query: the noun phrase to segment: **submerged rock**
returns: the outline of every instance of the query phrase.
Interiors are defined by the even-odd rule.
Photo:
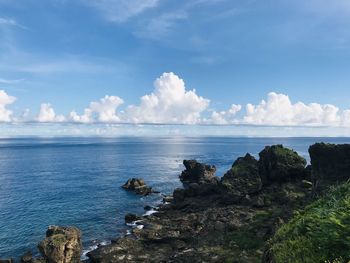
[[[121,187],[129,191],[132,191],[139,195],[144,195],[142,196],[148,195],[154,192],[151,187],[147,186],[144,181],[145,180],[137,178],[134,178],[130,179]]]
[[[74,227],[49,226],[48,230],[47,230],[45,239],[39,243],[38,247],[40,252],[46,261],[48,263],[76,263],[80,262],[81,252],[82,252],[81,235],[80,230]]]
[[[260,158],[258,163],[259,167],[259,173],[262,179],[264,184],[270,184],[274,182],[281,182],[306,176],[305,175],[305,171],[306,161],[303,157],[299,156],[297,152],[287,148],[285,148],[281,145],[274,145],[272,146],[266,146],[264,150],[259,153]]]
[[[183,163],[186,169],[181,173],[180,178],[181,182],[187,184],[194,183],[201,184],[205,183],[209,183],[215,180],[216,176],[215,177],[216,167],[200,163],[195,160],[184,160]]]
[[[350,179],[350,144],[338,144],[340,145],[321,143],[317,143],[309,147],[309,152],[311,160],[312,170],[312,179],[314,187],[314,191],[318,191],[327,188],[330,184],[334,184],[343,182]]]
[[[259,175],[258,162],[254,157],[247,153],[245,156],[237,159],[232,166],[232,167],[221,179],[220,183],[226,193],[234,197],[238,198],[243,197],[247,195],[258,193],[262,187],[262,183],[261,179]]]

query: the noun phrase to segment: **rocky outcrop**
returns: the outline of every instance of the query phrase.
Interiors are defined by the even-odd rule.
[[[154,192],[151,187],[147,186],[144,181],[145,180],[137,178],[134,178],[130,179],[121,187],[129,191],[132,191],[139,195],[141,195],[145,196],[150,194]]]
[[[40,252],[44,258],[47,263],[76,263],[80,262],[81,253],[82,251],[81,234],[78,228],[72,227],[49,226],[48,230],[47,230],[45,239],[39,243],[38,247]]]
[[[285,148],[281,145],[275,145],[271,146],[266,146],[264,150],[259,153],[259,173],[261,177],[264,184],[270,184],[276,182],[283,182],[295,179],[299,177],[305,177],[305,172],[306,160],[291,149]]]
[[[11,257],[10,259],[0,259],[0,263],[14,263],[14,261]]]
[[[220,182],[224,192],[231,196],[235,199],[239,199],[249,195],[258,193],[262,187],[262,183],[261,179],[259,175],[258,162],[254,157],[247,153],[244,157],[240,157],[233,163],[232,167],[222,178]]]
[[[165,203],[158,208],[158,212],[142,219],[142,228],[131,228],[131,235],[121,238],[111,244],[97,249],[87,254],[93,263],[122,262],[249,262],[260,262],[263,254],[265,243],[273,234],[279,225],[289,219],[292,215],[294,210],[304,206],[311,200],[311,189],[304,180],[305,160],[292,151],[281,146],[272,147],[263,151],[261,164],[252,156],[248,154],[239,158],[233,163],[232,167],[220,180],[215,175],[215,167],[192,160],[184,162],[185,168],[180,177],[185,187],[175,189],[171,198],[167,198]],[[262,184],[261,170],[268,183]],[[266,169],[259,170],[264,163]],[[271,169],[277,169],[277,174]]]
[[[338,144],[340,145],[321,143],[317,143],[309,147],[309,152],[311,160],[312,170],[312,179],[314,187],[314,192],[318,192],[325,189],[330,185],[340,183],[350,179],[350,144]]]
[[[216,180],[216,178],[215,174],[216,170],[215,166],[212,166],[200,163],[195,160],[184,160],[183,163],[186,169],[181,173],[180,178],[181,182],[186,184],[195,183],[199,184],[210,183]]]

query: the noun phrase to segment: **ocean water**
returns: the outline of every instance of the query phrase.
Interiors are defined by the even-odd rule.
[[[222,176],[236,158],[250,152],[256,156],[266,145],[283,144],[294,149],[308,159],[307,147],[315,142],[350,143],[350,138],[214,138],[176,138],[32,138],[0,139],[0,258],[13,257],[17,258],[30,249],[35,253],[37,243],[44,238],[45,232],[49,225],[73,225],[82,229],[84,250],[97,244],[124,234],[127,228],[124,223],[124,215],[129,212],[142,214],[144,206],[148,204],[154,205],[161,201],[161,195],[140,197],[119,188],[127,179],[133,177],[142,177],[149,185],[165,194],[170,194],[174,188],[181,186],[177,176],[183,171],[182,159],[195,159],[217,166],[217,175]]]

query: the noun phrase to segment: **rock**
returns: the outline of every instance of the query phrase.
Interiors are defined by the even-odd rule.
[[[163,203],[169,203],[173,202],[174,199],[173,196],[165,196],[163,199]]]
[[[176,188],[173,193],[173,197],[176,204],[177,203],[182,202],[185,198],[185,189],[180,188]]]
[[[0,263],[14,263],[14,261],[11,257],[10,259],[0,259]]]
[[[183,163],[186,169],[181,173],[180,178],[181,182],[185,183],[186,184],[195,183],[199,184],[212,182],[215,178],[215,174],[216,170],[215,166],[212,166],[200,163],[195,160],[184,160]]]
[[[311,160],[312,170],[312,180],[314,187],[314,193],[325,189],[330,185],[340,183],[346,181],[350,179],[350,144],[338,144],[340,145],[321,143],[317,143],[309,147],[309,152]]]
[[[80,230],[74,227],[49,226],[48,230],[47,230],[45,239],[39,243],[38,247],[40,252],[47,262],[48,263],[76,263],[80,262],[80,258],[82,250],[81,238],[81,234]]]
[[[134,178],[130,179],[121,187],[129,191],[132,191],[139,195],[144,195],[142,196],[148,195],[154,192],[151,187],[147,186],[144,181],[143,179]]]
[[[33,262],[33,258],[32,253],[33,252],[29,251],[25,253],[21,258],[21,263],[31,263]]]
[[[285,148],[281,145],[275,145],[271,146],[266,146],[264,150],[259,153],[260,158],[258,163],[259,169],[259,173],[261,177],[264,184],[270,184],[274,182],[282,182],[301,177],[305,177],[305,170],[306,160],[291,149]]]
[[[312,182],[306,180],[302,180],[301,184],[302,182],[302,187],[310,189],[314,187],[313,186]]]
[[[220,184],[226,193],[232,196],[237,197],[243,197],[247,195],[258,193],[262,187],[262,183],[261,179],[259,175],[258,165],[258,161],[254,157],[247,153],[245,156],[237,159],[232,166],[232,168],[221,178]]]
[[[142,219],[142,218],[134,214],[130,213],[129,213],[125,215],[125,223],[131,223]]]

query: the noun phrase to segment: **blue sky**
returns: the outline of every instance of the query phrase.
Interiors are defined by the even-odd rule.
[[[8,122],[82,122],[208,124],[235,124],[291,126],[348,126],[350,122],[350,51],[350,2],[346,0],[278,0],[254,1],[214,0],[15,0],[0,0],[0,91],[0,120]],[[139,98],[148,95],[148,101]]]

